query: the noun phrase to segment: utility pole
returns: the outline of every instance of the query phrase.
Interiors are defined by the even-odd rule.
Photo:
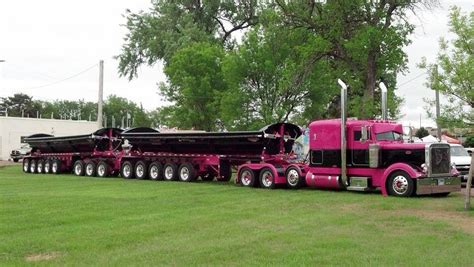
[[[99,65],[99,84],[98,103],[98,114],[97,119],[98,127],[101,128],[103,127],[103,77],[104,61],[102,60],[100,60]]]
[[[440,103],[438,85],[437,87],[438,81],[438,67],[436,64],[434,67],[434,74],[432,88],[433,89],[435,90],[436,98],[436,115],[437,133],[439,141],[441,141],[441,137],[442,133],[439,121],[440,119]]]

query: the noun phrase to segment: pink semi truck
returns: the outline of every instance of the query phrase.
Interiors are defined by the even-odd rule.
[[[298,126],[287,123],[277,123],[256,131],[240,132],[162,133],[150,128],[137,128],[124,131],[117,129],[102,129],[91,135],[60,137],[35,135],[25,139],[32,147],[32,154],[24,160],[23,168],[26,173],[71,172],[77,175],[106,177],[119,175],[127,179],[145,179],[190,182],[200,179],[204,181],[229,181],[234,170],[236,174],[235,182],[246,187],[260,187],[265,188],[286,187],[295,189],[306,186],[321,189],[363,191],[380,190],[382,194],[405,197],[417,195],[445,195],[461,189],[461,180],[456,170],[450,163],[450,146],[442,143],[424,144],[405,143],[402,139],[402,125],[386,120],[386,112],[383,108],[383,120],[364,120],[346,119],[346,108],[347,88],[341,80],[341,119],[312,121],[305,136],[309,143],[309,152],[307,158],[303,160],[294,155],[293,146],[296,140],[303,132]]]

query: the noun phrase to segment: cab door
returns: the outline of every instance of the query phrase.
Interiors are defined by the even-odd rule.
[[[367,126],[367,140],[361,140],[362,136],[362,126],[357,126],[353,127],[350,136],[350,140],[348,143],[350,151],[351,159],[350,161],[353,167],[369,167],[369,145],[371,141],[371,128]]]

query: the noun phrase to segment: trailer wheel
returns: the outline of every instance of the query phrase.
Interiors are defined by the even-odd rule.
[[[387,189],[389,194],[393,196],[406,197],[413,195],[414,191],[414,182],[411,178],[406,172],[402,171],[397,171],[390,175],[390,176],[388,180]]]
[[[286,175],[287,186],[292,189],[297,189],[303,186],[304,186],[305,181],[304,177],[300,176],[298,169],[295,167],[291,167],[286,170]]]
[[[121,177],[125,179],[131,179],[134,177],[133,170],[134,170],[133,165],[130,161],[126,161],[122,163],[120,173]]]
[[[161,180],[163,179],[163,175],[162,173],[163,167],[161,163],[156,161],[155,161],[151,163],[148,169],[148,175],[151,180]]]
[[[96,173],[98,177],[107,177],[109,174],[109,168],[108,164],[104,161],[99,161],[99,163],[97,165]]]
[[[37,161],[33,159],[30,161],[29,168],[30,166],[30,173],[36,173],[36,163]]]
[[[187,182],[191,182],[195,180],[196,178],[196,171],[191,163],[184,163],[180,165],[178,172],[178,176],[180,181]]]
[[[85,173],[84,168],[84,162],[82,160],[78,160],[74,163],[73,168],[74,174],[77,176],[84,176]]]
[[[54,174],[59,174],[61,171],[61,161],[59,159],[55,159],[52,161],[51,168],[51,172]]]
[[[47,159],[46,159],[44,163],[44,173],[50,173],[51,171],[51,160]]]
[[[30,160],[28,159],[24,159],[23,162],[23,172],[28,173],[29,171],[29,166]]]
[[[37,173],[43,173],[44,169],[44,161],[41,159],[37,161]]]
[[[177,165],[173,163],[166,163],[164,166],[163,170],[163,174],[164,180],[168,181],[172,181],[177,180]]]
[[[240,183],[244,186],[248,187],[252,187],[256,186],[255,172],[249,168],[245,167],[240,170],[239,177]]]
[[[263,188],[271,189],[275,188],[275,176],[273,172],[270,168],[263,168],[260,172],[260,178],[259,176],[260,183]]]
[[[203,175],[202,174],[201,179],[203,181],[213,181],[215,177],[216,176],[212,173],[207,173]]]
[[[217,179],[217,181],[224,182],[229,182],[232,176],[232,171],[230,163],[226,162],[222,162],[220,165],[220,175]]]
[[[94,162],[90,161],[85,164],[85,175],[91,177],[96,176],[96,164]]]
[[[134,171],[136,179],[146,179],[147,177],[147,167],[145,162],[143,161],[138,161],[135,165]]]

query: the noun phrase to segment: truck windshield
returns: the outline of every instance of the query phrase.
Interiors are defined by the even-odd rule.
[[[468,152],[467,151],[464,147],[460,146],[451,146],[450,150],[451,156],[469,156]]]
[[[385,132],[376,134],[376,139],[379,141],[398,141],[402,140],[402,134],[399,133],[394,131],[389,131],[391,132]]]

